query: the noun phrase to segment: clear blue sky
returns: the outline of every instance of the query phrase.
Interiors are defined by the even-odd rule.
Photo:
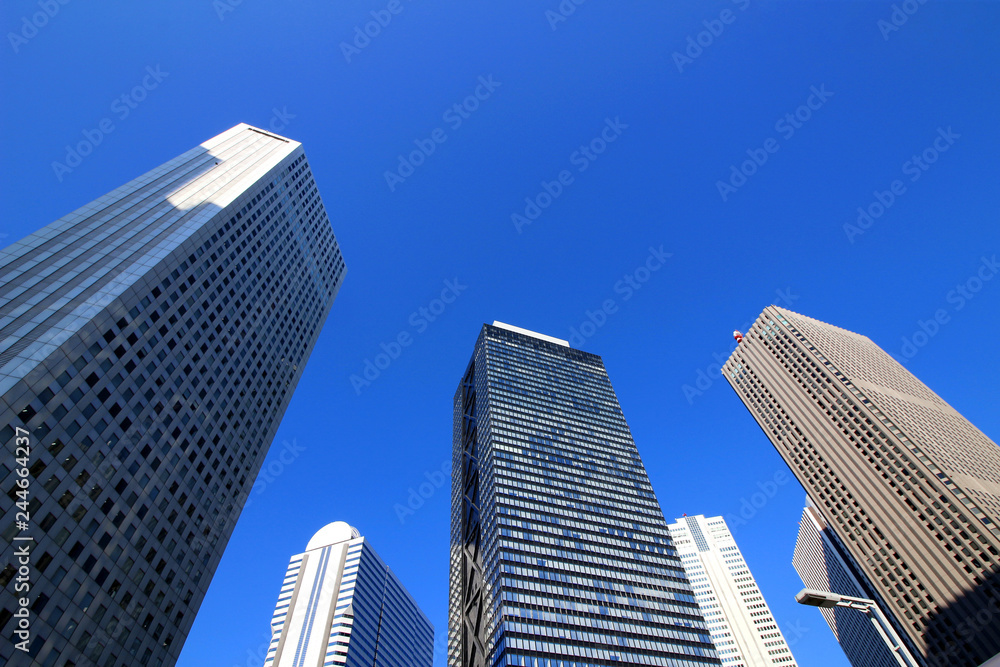
[[[181,657],[181,667],[259,665],[247,656],[262,646],[287,560],[325,523],[345,519],[366,534],[434,622],[441,638],[447,631],[448,491],[440,487],[402,522],[394,509],[451,456],[451,398],[482,324],[497,319],[564,339],[610,298],[612,314],[579,347],[603,356],[668,521],[686,512],[731,515],[785,465],[725,382],[705,378],[702,395],[684,394],[731,345],[731,334],[771,303],[787,298],[792,309],[867,335],[899,357],[922,321],[942,310],[947,319],[907,363],[910,369],[993,439],[1000,439],[996,381],[1000,278],[984,283],[968,300],[956,293],[1000,248],[997,222],[999,5],[991,2],[915,2],[896,18],[887,2],[777,2],[773,0],[654,2],[590,0],[557,21],[558,0],[477,1],[383,0],[301,1],[67,2],[36,31],[26,27],[39,3],[13,0],[3,2],[0,232],[8,244],[241,121],[275,129],[303,143],[350,270],[268,458],[277,470],[284,440],[303,447],[244,511]],[[801,585],[790,564],[804,493],[794,481],[782,486],[735,535],[800,663],[812,667],[847,665],[820,614],[791,600]],[[349,380],[403,331],[414,340],[360,395]],[[113,130],[69,171],[52,166],[103,122]],[[424,326],[419,310],[439,296],[447,280],[464,286],[455,302]],[[399,12],[364,46],[344,50],[374,11],[385,21],[389,6]],[[635,291],[624,282],[660,247],[672,256]],[[435,151],[389,185],[385,173],[428,140]],[[528,224],[512,222],[544,188],[559,194]],[[861,233],[843,227],[891,198]],[[489,82],[463,116],[452,109],[478,90],[480,76]],[[614,139],[600,154],[580,151],[603,134]],[[744,180],[730,173],[756,156]]]

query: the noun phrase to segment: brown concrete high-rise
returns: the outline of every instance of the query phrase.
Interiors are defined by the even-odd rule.
[[[725,377],[807,491],[820,513],[846,546],[906,640],[926,665],[976,667],[1000,651],[1000,449],[996,444],[867,337],[773,306],[766,308],[724,366]]]

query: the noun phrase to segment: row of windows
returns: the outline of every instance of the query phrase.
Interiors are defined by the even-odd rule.
[[[599,643],[610,637],[592,629],[595,624],[663,628],[640,637],[657,656],[680,655],[666,638],[670,632],[690,633],[690,639],[711,649],[711,644],[621,411],[599,357],[492,327],[484,327],[470,370],[479,401],[471,415],[478,420],[479,447],[483,458],[479,488],[491,520],[483,523],[483,564],[489,589],[497,601],[487,649],[501,661],[507,641],[540,619],[574,625],[582,640]],[[524,627],[503,624],[513,616],[531,617]],[[565,651],[561,657],[568,661],[573,654]],[[559,633],[559,625],[551,625],[551,633]],[[458,511],[455,521],[468,514]]]
[[[128,345],[129,349],[134,349],[137,355],[141,355],[145,350],[149,350],[146,354],[151,354],[156,345],[161,342],[154,333],[151,332],[151,326],[142,321],[135,331],[128,335],[128,340],[125,339],[127,333],[124,326],[128,324],[124,319],[119,323],[119,327],[122,331],[120,341],[117,348],[110,344],[117,339],[112,333],[110,340],[105,339],[109,345],[108,349],[116,355],[119,360],[126,356],[124,345]],[[148,466],[155,474],[157,471],[159,459],[150,461],[146,458],[149,456],[150,449],[148,444],[139,451],[139,447],[135,447],[135,451],[137,458],[130,465],[128,462],[128,456],[132,453],[124,445],[121,451],[121,456],[114,459],[115,465],[113,469],[120,466],[122,474],[127,472],[131,476],[139,477],[139,465]],[[179,362],[176,367],[173,362],[168,361],[164,363],[165,359],[166,347],[160,350],[159,355],[155,362],[148,365],[145,371],[149,374],[148,378],[152,378],[153,374],[161,369],[157,366],[162,366],[162,370],[166,370],[168,375],[181,370],[186,374],[191,372],[191,368],[181,369]],[[193,305],[189,299],[187,304],[182,304],[178,305],[174,303],[179,301],[181,293],[187,290],[188,286],[193,284],[189,278],[187,282],[179,283],[182,288],[164,296],[163,300],[168,306],[172,304],[175,305],[175,309],[183,316],[185,310]],[[168,532],[165,528],[161,529],[159,539],[164,545],[165,552],[163,556],[176,558],[179,561],[185,557],[183,551],[174,555],[174,550],[177,546],[177,538],[166,539]],[[132,541],[135,548],[134,554],[143,549],[143,544],[146,540],[145,536],[141,534],[133,538],[129,531],[134,532],[138,523],[133,523],[121,535],[128,541]],[[116,560],[117,565],[127,574],[133,569],[134,557],[128,556],[126,560],[122,560],[120,545],[114,548],[117,550],[111,554],[112,558]],[[165,291],[172,285],[169,281],[174,280],[179,281],[183,280],[181,275],[182,271],[186,271],[194,265],[184,261],[179,269],[170,276],[164,280],[164,284],[154,288],[154,290],[159,290],[161,286]],[[178,536],[183,536],[186,525],[185,522],[176,523],[177,515],[176,511],[172,512],[169,517],[165,517],[167,508],[161,501],[160,511],[166,519],[167,525],[174,524],[177,530]],[[127,498],[122,497],[122,501],[135,512],[140,521],[148,510],[148,506],[138,507],[134,493]],[[154,569],[155,573],[164,577],[165,584],[169,585],[174,575],[172,570],[166,573],[165,568],[166,562],[165,558],[159,558],[158,562]],[[162,607],[160,604],[163,598],[163,592],[156,593],[156,600],[152,596],[153,590],[152,585],[153,583],[152,578],[140,595],[149,595],[149,603]],[[146,376],[140,372],[136,372],[137,368],[130,359],[131,369],[127,364],[125,370],[130,374],[137,385],[148,380]],[[130,312],[130,316],[137,317],[143,309],[145,309],[152,305],[152,300],[148,297],[136,304],[135,308]],[[155,498],[155,491],[159,488],[163,488],[155,485],[149,487],[149,475],[143,475],[145,481],[139,480],[139,487],[144,487],[150,489],[147,497]],[[78,485],[82,486],[87,483],[91,476],[90,472],[85,467],[76,480]],[[88,390],[97,391],[95,385],[99,383],[100,378],[94,372],[87,379]],[[97,398],[103,403],[107,403],[112,394],[106,388],[100,390],[97,394]],[[74,404],[80,403],[83,396],[77,395],[81,393],[82,385],[70,393]],[[122,391],[117,392],[124,397],[126,401],[130,401],[135,394],[129,386]],[[116,528],[122,525],[122,521],[125,517],[125,513],[120,511],[114,517],[112,523]],[[111,368],[108,364],[114,360],[109,354],[103,363],[102,361],[100,371],[107,373]],[[163,519],[157,519],[156,513],[151,513],[149,517],[149,529],[152,533],[157,522]],[[92,554],[80,563],[85,575],[87,574],[88,565],[92,560],[96,560]],[[144,573],[141,569],[135,569],[134,572],[137,576],[128,577],[137,583],[141,581]],[[105,515],[113,514],[114,504],[109,501],[103,505]],[[225,456],[225,445],[223,445],[221,452],[221,456],[215,459],[212,469],[217,470],[223,456]],[[186,466],[179,476],[182,479],[186,478],[187,484],[190,488],[192,479],[188,474]],[[151,549],[144,557],[148,562],[153,563],[156,556],[156,551]],[[96,500],[100,495],[101,491],[98,485],[94,486],[91,491],[92,500]],[[72,495],[63,494],[60,504],[66,507],[72,500]],[[122,381],[126,376],[122,374],[118,374],[113,378],[116,388],[120,387]],[[97,354],[101,352],[99,350],[91,350],[90,357],[94,359],[94,362],[89,362],[84,359],[83,364],[94,363],[98,361]],[[74,517],[78,514],[82,517],[86,513],[85,504],[77,507],[78,511],[72,513]],[[122,477],[116,490],[119,494],[123,493],[127,487],[121,486],[127,477]],[[169,421],[173,419],[172,415],[168,414],[165,418],[160,418],[160,423],[164,423],[168,428],[170,424]],[[176,457],[172,460],[170,468],[164,468],[162,472],[168,472],[176,467],[178,462]],[[40,397],[44,402],[48,402],[52,397],[45,392],[41,392]],[[109,413],[115,418],[115,411],[121,409],[115,404],[110,407]],[[208,472],[205,473],[205,482],[206,487],[212,480],[212,474]],[[169,344],[170,349],[173,349],[176,344],[175,339],[164,341],[163,345]],[[137,345],[139,339],[137,333],[147,334],[143,337],[145,344]],[[132,420],[126,420],[121,425],[126,431],[131,425]],[[219,487],[217,483],[212,490],[212,500],[219,492]],[[64,466],[68,465],[70,470],[75,465],[75,461],[64,460]],[[200,499],[206,490],[200,486],[196,495]],[[179,500],[180,505],[183,506],[187,494],[181,493]],[[189,533],[183,544],[191,544],[193,535]],[[228,304],[229,296],[222,296],[220,305]],[[176,481],[169,491],[173,494],[177,494],[177,484]],[[154,432],[154,437],[158,438],[162,437],[163,430],[158,430]],[[205,469],[205,462],[199,464],[197,472],[200,473]],[[196,582],[200,579],[200,573],[195,573],[191,579]],[[206,552],[201,560],[204,562],[208,561],[210,553]],[[189,517],[193,514],[192,508],[195,506],[189,505],[187,513]],[[234,229],[233,235],[246,231],[243,227],[238,230]],[[102,540],[98,542],[98,546],[102,548],[108,544]],[[163,408],[154,406],[156,414],[159,415]],[[86,418],[94,414],[94,412],[87,413],[85,410],[82,415]],[[212,535],[211,543],[215,543],[218,539],[218,535]],[[185,603],[190,602],[191,596],[190,590],[185,599]],[[159,635],[160,630],[153,628],[151,634]],[[196,553],[200,550],[200,546],[196,543],[193,548]],[[190,560],[185,567],[185,572],[190,572]],[[184,615],[180,615],[174,622],[179,624]],[[232,465],[233,461],[231,456],[226,463],[227,466]],[[214,507],[214,515],[219,515],[219,507]],[[231,279],[228,277],[223,277],[222,282],[228,283]],[[176,333],[177,329],[177,322],[171,322],[174,326],[173,332]],[[199,372],[199,376],[207,375],[204,368]],[[29,420],[33,416],[22,411],[22,415],[27,416]],[[70,370],[82,371],[79,365]],[[223,420],[223,415],[217,413],[216,418]],[[123,594],[131,599],[132,593],[127,592]],[[195,453],[193,449],[190,453],[193,462]],[[214,313],[208,317],[214,320],[217,315]],[[231,413],[226,417],[231,420],[235,416]],[[108,458],[103,452],[97,452],[100,456]],[[220,478],[225,479],[226,474],[223,470]],[[204,500],[207,507],[210,498],[206,497]],[[199,524],[203,519],[203,516],[199,514],[198,519]],[[98,431],[108,427],[98,425]],[[177,397],[180,398],[180,387],[177,385],[178,392]],[[175,405],[174,409],[175,411],[180,404],[179,400]],[[215,334],[209,334],[209,340],[210,342]],[[146,392],[148,401],[150,397],[148,395],[152,388]],[[156,312],[151,312],[150,317],[156,316]],[[161,327],[161,334],[165,334],[164,327]],[[200,336],[199,332],[195,331],[194,336]],[[180,434],[175,432],[172,437],[176,437]],[[233,223],[227,223],[226,227],[228,232],[228,227]],[[170,602],[168,608],[173,606],[174,602]],[[217,287],[216,294],[222,293]],[[154,292],[151,296],[155,297],[159,295]],[[188,328],[195,323],[191,320]],[[211,384],[212,380],[210,376],[207,381]],[[226,324],[224,316],[221,324]],[[227,484],[227,488],[231,488],[232,483]],[[90,526],[95,526],[95,521],[91,522]],[[135,417],[135,408],[133,405],[133,414]],[[185,450],[186,446],[181,448],[181,452]],[[110,538],[110,534],[106,532],[105,535]],[[185,399],[189,398],[189,394],[184,396]],[[235,267],[231,275],[235,275]],[[193,273],[202,269],[194,269]],[[218,390],[216,390],[216,398],[218,398]],[[245,454],[240,456],[242,461]],[[197,363],[197,354],[194,362]],[[83,554],[79,557],[82,559],[85,554]],[[273,226],[275,232],[278,228]],[[58,479],[53,487],[58,484]],[[204,348],[202,352],[208,352]],[[245,356],[245,350],[241,353]],[[204,399],[204,393],[200,396]],[[134,609],[138,610],[138,604]],[[198,286],[197,290],[203,289]],[[213,273],[213,278],[217,275]],[[161,380],[157,380],[158,385]],[[210,528],[206,526],[206,531]],[[196,277],[192,274],[191,278]],[[149,423],[145,424],[148,428]],[[165,502],[166,498],[161,499]],[[232,395],[232,389],[229,394]],[[70,433],[71,436],[76,434]],[[225,260],[227,264],[229,260]],[[35,410],[32,406],[31,410]],[[183,421],[187,421],[185,417]],[[222,351],[217,349],[217,352]],[[231,502],[229,507],[232,507]]]
[[[803,354],[789,355],[791,337],[775,335],[765,343],[782,362],[806,392],[815,400],[851,443],[901,500],[932,531],[936,530],[925,514],[937,514],[938,525],[961,521],[949,538],[937,532],[938,543],[952,551],[955,558],[970,575],[975,575],[975,570],[994,560],[995,553],[985,535],[961,516],[961,512],[942,495],[933,495],[932,478],[925,476],[891,440],[898,439],[926,464],[932,463],[921,455],[898,428],[841,373],[804,340],[785,319],[783,324],[825,364],[823,370]],[[882,582],[884,591],[902,607],[901,612],[918,629],[924,625],[922,617],[935,607],[934,602],[917,577],[911,576],[911,570],[842,485],[837,483],[833,473],[819,455],[810,449],[799,428],[789,425],[798,435],[799,448],[788,450],[793,459],[801,458],[808,473],[817,477],[817,495],[819,500],[835,511],[834,515],[849,539],[862,545],[871,566],[875,567],[874,579]],[[969,552],[968,545],[976,545],[975,537],[970,538],[966,530],[982,540],[981,563]],[[852,399],[867,406],[881,423],[877,425],[868,418],[860,407],[851,405]],[[787,423],[781,422],[781,434],[772,426],[775,440],[781,441]],[[829,389],[842,383],[849,392],[838,393]],[[921,510],[911,501],[919,499],[924,494]],[[766,404],[776,405],[768,391],[763,390],[768,396]],[[946,502],[954,514],[944,509],[938,500]],[[824,368],[836,376],[839,382],[824,374]],[[960,552],[964,553],[970,564],[962,563]],[[869,536],[878,538],[875,544],[869,543]],[[817,459],[822,472],[812,466]],[[753,392],[747,392],[748,399],[754,402]],[[767,421],[766,407],[761,419]],[[862,520],[860,525],[855,524],[856,517]],[[783,418],[788,416],[779,408]]]

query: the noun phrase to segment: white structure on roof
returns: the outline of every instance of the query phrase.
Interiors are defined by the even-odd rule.
[[[570,346],[568,341],[549,336],[525,329],[497,321],[493,321],[493,326],[529,336],[552,343],[568,347]]]

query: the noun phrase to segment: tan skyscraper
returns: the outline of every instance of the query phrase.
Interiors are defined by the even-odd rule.
[[[807,491],[827,524],[840,538],[914,650],[929,665],[976,667],[1000,650],[1000,448],[868,338],[771,305],[765,309],[724,366],[724,375]]]

